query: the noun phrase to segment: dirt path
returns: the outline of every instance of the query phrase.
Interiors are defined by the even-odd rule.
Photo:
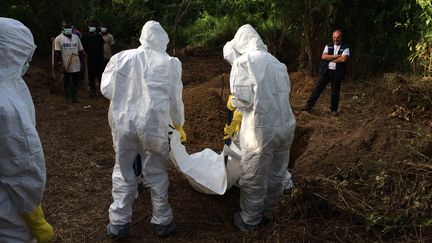
[[[81,91],[81,103],[75,104],[66,103],[62,95],[49,93],[49,72],[33,67],[25,78],[29,84],[36,108],[37,126],[45,152],[47,172],[47,184],[43,203],[48,220],[54,226],[61,242],[110,242],[106,235],[105,227],[108,222],[107,210],[111,201],[111,175],[114,159],[111,136],[107,121],[108,101],[101,97],[91,99]],[[397,119],[387,119],[393,106],[383,105],[377,110],[377,93],[369,88],[368,83],[344,83],[342,89],[340,116],[333,116],[328,112],[329,90],[324,92],[312,114],[297,112],[308,96],[314,80],[294,72],[291,76],[293,85],[292,106],[296,114],[298,127],[292,153],[296,160],[294,180],[300,190],[307,190],[311,185],[306,182],[311,178],[327,178],[349,165],[368,160],[391,159],[400,155],[387,147],[399,145],[397,139],[406,137],[404,131],[413,129],[413,125]],[[325,203],[321,211],[312,206],[305,193],[294,191],[292,195],[285,196],[281,210],[274,225],[249,234],[239,233],[232,224],[232,214],[238,210],[239,189],[233,189],[223,196],[209,196],[195,192],[174,168],[170,168],[170,199],[178,229],[176,234],[163,240],[176,242],[241,241],[261,240],[266,241],[292,241],[351,240],[352,234],[346,234],[346,225],[348,221],[360,241],[369,234],[364,225],[356,226],[351,219],[342,217],[337,209]],[[225,64],[220,56],[202,56],[183,60],[184,99],[186,115],[187,148],[190,153],[208,148],[218,151],[223,147],[222,134],[225,118],[225,103],[220,96],[222,88],[221,73],[229,73],[229,65]],[[163,241],[153,235],[150,223],[151,213],[149,193],[142,193],[135,203],[130,242]],[[226,83],[224,99],[228,96]],[[306,204],[310,206],[308,210],[304,210]],[[382,236],[371,236],[373,240]]]

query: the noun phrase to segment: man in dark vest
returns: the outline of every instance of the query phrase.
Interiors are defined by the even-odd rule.
[[[100,85],[103,70],[102,69],[104,57],[104,41],[101,35],[96,32],[96,24],[90,23],[88,27],[88,32],[84,33],[82,40],[82,44],[87,55],[88,71],[88,79],[90,90],[90,96],[93,97],[97,95],[96,90],[96,85],[95,81],[97,78]]]
[[[322,56],[322,61],[321,66],[319,71],[320,77],[316,84],[314,89],[306,103],[300,110],[310,112],[314,106],[319,97],[329,82],[330,82],[331,86],[331,101],[330,112],[334,115],[338,115],[338,107],[340,95],[341,82],[345,79],[346,70],[346,66],[350,53],[348,46],[344,43],[342,43],[342,34],[341,30],[335,30],[332,35],[333,42],[325,46]]]

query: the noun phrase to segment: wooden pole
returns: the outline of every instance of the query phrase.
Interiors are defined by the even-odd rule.
[[[51,66],[51,74],[54,81],[56,79],[55,70],[55,47],[54,45],[55,39],[52,39],[51,44],[52,44],[51,59],[52,59]]]
[[[221,96],[220,94],[221,98],[222,99],[223,99],[223,95],[225,80],[225,74],[224,72],[221,78],[222,83],[221,92]]]

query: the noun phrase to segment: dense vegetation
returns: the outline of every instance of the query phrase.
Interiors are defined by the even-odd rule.
[[[39,48],[39,54],[49,53],[49,37],[59,33],[62,20],[69,19],[78,29],[85,30],[88,22],[92,21],[106,25],[116,38],[120,49],[137,46],[140,29],[147,20],[153,19],[161,22],[170,35],[170,49],[188,46],[195,51],[206,50],[220,51],[225,41],[231,39],[237,28],[243,24],[249,23],[256,27],[269,47],[271,52],[288,64],[290,70],[299,70],[315,73],[323,46],[330,41],[331,31],[336,28],[341,28],[344,32],[345,41],[349,44],[352,51],[351,74],[357,76],[373,74],[384,71],[406,71],[410,69],[421,74],[430,73],[432,66],[431,62],[432,18],[432,3],[428,0],[406,0],[402,1],[384,0],[226,0],[207,1],[203,0],[162,0],[158,1],[140,0],[78,0],[74,1],[44,0],[1,0],[0,5],[0,15],[19,19],[32,30]]]

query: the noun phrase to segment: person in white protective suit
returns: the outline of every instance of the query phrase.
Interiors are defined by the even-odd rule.
[[[158,22],[150,21],[143,26],[140,38],[141,47],[118,53],[111,58],[102,76],[101,92],[107,99],[111,100],[108,117],[112,133],[115,152],[115,164],[112,176],[112,195],[114,200],[109,209],[109,216],[110,222],[107,227],[108,233],[111,237],[123,238],[127,237],[132,213],[132,204],[136,196],[138,182],[134,171],[133,164],[138,153],[141,157],[142,171],[146,185],[150,189],[153,211],[151,222],[154,226],[155,233],[159,236],[165,236],[175,231],[175,225],[171,208],[168,202],[168,190],[169,182],[166,168],[168,163],[169,147],[168,134],[170,122],[180,132],[182,143],[187,139],[183,129],[184,121],[184,106],[182,100],[181,63],[177,58],[171,57],[165,52],[169,41],[167,34]]]
[[[35,239],[38,242],[52,242],[55,237],[53,229],[46,221],[43,214],[41,203],[46,179],[45,162],[41,142],[35,127],[35,111],[31,96],[27,86],[22,78],[28,67],[36,47],[30,30],[17,20],[0,17],[0,153],[0,242],[29,242]]]
[[[228,99],[227,106],[228,110],[227,112],[231,113],[231,122],[226,124],[224,128],[224,136],[225,144],[230,145],[231,141],[235,143],[237,147],[238,145],[239,147],[239,137],[241,126],[242,114],[237,109],[237,108],[232,105],[232,95],[230,95]],[[292,178],[291,174],[287,168],[285,175],[282,181],[282,183],[283,189],[285,194],[289,194],[292,190],[293,186]],[[227,116],[229,116],[228,113]],[[293,119],[295,119],[294,116]],[[227,44],[226,47],[228,46]],[[229,52],[228,50],[227,53]]]
[[[224,46],[224,58],[232,64],[230,79],[230,87],[232,95],[227,106],[236,109],[242,114],[240,137],[241,161],[242,172],[239,180],[240,190],[240,205],[241,211],[234,215],[234,224],[242,231],[254,230],[262,222],[263,216],[271,216],[280,202],[283,191],[282,183],[289,161],[289,156],[296,122],[289,103],[290,82],[286,66],[269,53],[267,51],[267,47],[262,41],[259,35],[252,26],[247,24],[239,28],[233,39]]]

